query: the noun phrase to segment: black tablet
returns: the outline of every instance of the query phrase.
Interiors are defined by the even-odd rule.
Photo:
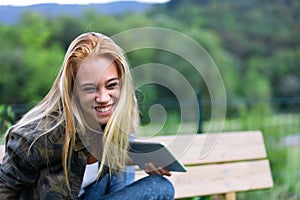
[[[165,168],[170,171],[185,172],[186,172],[186,169],[182,163],[174,157],[174,155],[169,151],[167,147],[164,143],[154,142],[135,141],[131,141],[130,143],[129,150],[129,155],[132,160],[142,169],[144,169],[144,164],[148,162],[150,162],[156,165],[156,166]]]

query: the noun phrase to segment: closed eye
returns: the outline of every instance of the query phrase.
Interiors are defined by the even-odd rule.
[[[96,92],[97,88],[95,87],[85,87],[84,86],[83,91],[87,93],[91,93]]]
[[[115,81],[113,82],[112,82],[106,85],[108,86],[105,86],[109,89],[114,89],[119,87],[119,81]]]

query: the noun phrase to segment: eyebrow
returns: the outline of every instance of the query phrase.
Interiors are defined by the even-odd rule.
[[[112,78],[106,81],[106,82],[110,82],[116,80],[120,80],[120,78],[119,77],[115,77],[113,78]]]
[[[85,82],[87,83],[84,83],[80,84],[80,87],[93,86],[94,86],[94,87],[98,85],[94,83]],[[114,77],[112,78],[107,80],[106,83],[108,83],[116,80],[120,80],[120,78],[118,77]]]

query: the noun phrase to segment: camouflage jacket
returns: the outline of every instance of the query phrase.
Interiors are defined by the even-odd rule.
[[[60,127],[46,134],[41,135],[44,130],[36,129],[36,124],[31,124],[17,131],[13,129],[9,132],[6,143],[6,150],[0,170],[0,199],[10,200],[11,199],[56,199],[76,199],[81,187],[83,177],[88,153],[80,139],[76,139],[76,143],[73,152],[68,173],[71,190],[68,189],[63,171],[62,162],[62,155],[64,132],[64,128]]]

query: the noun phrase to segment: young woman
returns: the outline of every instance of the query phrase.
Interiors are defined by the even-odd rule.
[[[110,38],[101,34],[90,32],[78,36],[70,45],[67,51],[60,71],[51,89],[42,101],[27,113],[18,123],[8,130],[6,138],[6,152],[0,169],[0,199],[122,199],[173,199],[174,189],[171,183],[161,175],[171,175],[168,171],[157,167],[151,163],[147,164],[145,168],[150,176],[128,185],[128,174],[126,166],[130,161],[127,152],[131,133],[135,133],[138,122],[138,112],[130,70],[122,51]]]

